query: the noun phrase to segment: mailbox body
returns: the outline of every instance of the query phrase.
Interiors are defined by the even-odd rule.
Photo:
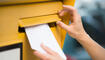
[[[60,19],[57,14],[58,12],[59,11],[63,9],[62,6],[63,4],[68,5],[69,5],[73,6],[75,1],[76,0],[66,0],[62,1],[50,0],[21,0],[23,1],[19,0],[1,0],[0,3],[0,53],[3,52],[17,48],[21,49],[19,50],[20,54],[20,60],[39,60],[39,58],[37,58],[34,54],[33,56],[33,51],[30,46],[29,42],[26,36],[24,31],[20,31],[20,30],[24,30],[23,28],[28,26],[32,26],[45,23],[49,23],[50,27],[50,28],[52,31],[57,41],[61,47],[62,48],[64,41],[66,32],[65,31],[55,24],[55,22],[60,20],[67,24],[69,24],[69,19],[66,15],[63,20]],[[9,47],[11,48],[8,48]]]

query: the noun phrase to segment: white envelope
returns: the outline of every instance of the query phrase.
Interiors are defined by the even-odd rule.
[[[47,46],[53,50],[53,51],[57,52],[60,56],[66,60],[66,56],[64,54],[62,50],[57,42],[57,41],[54,36],[51,30],[50,31],[50,26],[49,28],[48,24],[43,24],[39,25],[30,27],[27,27],[25,28],[26,34],[30,43],[32,49],[37,50],[42,53],[47,53],[41,48],[40,44],[42,43],[46,46]]]

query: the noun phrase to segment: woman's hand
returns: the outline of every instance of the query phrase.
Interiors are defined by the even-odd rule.
[[[42,60],[64,60],[59,54],[54,51],[53,51],[49,48],[46,46],[42,44],[41,43],[41,47],[46,51],[46,54],[41,53],[37,51],[34,52],[34,54]]]
[[[80,15],[78,14],[76,9],[70,6],[64,5],[63,7],[65,8],[63,10],[59,12],[59,14],[61,17],[64,16],[65,13],[69,13],[70,15],[71,24],[69,25],[64,24],[63,22],[59,21],[57,23],[60,27],[66,30],[70,36],[78,40],[79,39],[85,35],[87,35],[83,27]]]
[[[65,12],[69,13],[71,16],[69,17],[71,17],[70,21],[71,19],[71,24],[70,25],[66,25],[62,22],[58,21],[60,22],[57,22],[57,23],[59,26],[67,31],[71,37],[75,38],[85,49],[91,57],[93,60],[105,60],[105,49],[98,44],[92,39],[91,39],[90,35],[89,37],[88,35],[85,31],[83,27],[80,15],[77,13],[76,9],[70,6],[64,6],[64,9],[58,14],[61,16],[63,16]]]

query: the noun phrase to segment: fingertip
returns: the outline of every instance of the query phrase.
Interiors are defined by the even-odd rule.
[[[63,22],[59,21],[57,21],[56,24],[62,28],[63,24],[64,26]]]
[[[60,11],[62,10],[58,11],[58,13],[62,12]]]
[[[71,11],[75,11],[76,10],[73,6],[67,5],[63,5],[63,8]]]
[[[41,43],[40,46],[43,46],[45,44]]]
[[[65,15],[63,13],[59,13],[59,16],[63,17],[61,16]]]
[[[63,7],[71,7],[73,6],[67,5],[63,5]]]
[[[56,23],[58,26],[61,22],[62,21],[57,21]]]
[[[43,47],[41,48],[48,47],[43,44],[45,43],[40,43],[42,44],[39,46]]]
[[[64,16],[64,10],[63,10],[59,12],[59,16],[62,16],[60,17]]]
[[[57,22],[58,26],[59,26],[67,31],[68,31],[69,28],[68,25],[67,25],[60,21]]]
[[[69,7],[71,5],[63,5],[63,8]]]
[[[64,26],[63,22],[59,21],[55,22],[58,23],[56,24],[62,28],[62,26]]]
[[[45,50],[49,48],[45,45],[43,44],[45,43],[41,43],[41,47]]]
[[[32,52],[36,55],[40,52],[37,51]]]
[[[63,7],[67,6],[68,5],[63,5]]]
[[[64,8],[68,5],[63,5],[63,9]]]

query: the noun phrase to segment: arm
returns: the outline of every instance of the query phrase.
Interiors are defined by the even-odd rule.
[[[77,13],[76,9],[70,6],[66,6],[68,5],[64,6],[64,9],[60,12],[59,13],[60,16],[63,16],[65,13],[69,13],[71,15],[71,19],[69,20],[71,20],[71,24],[69,25],[64,24],[63,22],[59,21],[57,23],[60,27],[66,30],[70,36],[76,39],[85,49],[91,57],[93,60],[105,60],[105,56],[104,58],[105,54],[105,52],[104,48],[103,48],[97,43],[89,37],[87,33],[85,31],[83,27],[80,15]],[[49,54],[43,54],[37,51],[34,52],[34,54],[43,60],[63,60],[58,54],[47,47],[42,45],[42,48]]]
[[[93,40],[87,35],[82,36],[81,38],[77,39],[78,41],[85,49],[91,57],[93,60],[105,60],[105,52],[104,48],[103,48]]]
[[[59,21],[58,23],[57,21],[57,24],[68,32],[70,36],[76,39],[85,49],[91,57],[93,60],[105,60],[105,52],[104,48],[103,48],[97,43],[89,37],[87,33],[85,31],[82,24],[80,15],[77,13],[76,9],[70,6],[64,6],[64,10],[63,10],[60,12],[60,16],[63,16],[65,12],[68,12],[71,16],[72,14],[71,24],[70,25],[66,25],[63,23]]]

